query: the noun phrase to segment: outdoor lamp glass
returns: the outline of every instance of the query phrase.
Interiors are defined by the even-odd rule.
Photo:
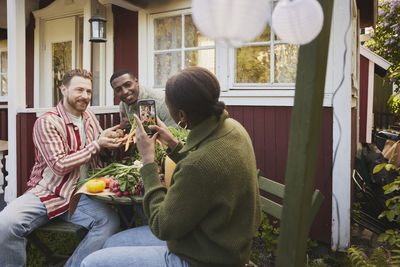
[[[91,36],[90,41],[93,42],[106,42],[106,24],[107,20],[105,18],[98,14],[96,14],[89,19],[89,21],[91,25]]]
[[[272,29],[279,38],[288,43],[302,45],[310,42],[317,37],[321,30],[322,29],[324,17],[322,8],[319,2],[315,0],[280,0],[276,6],[272,14]]]
[[[268,0],[192,0],[192,14],[193,20],[198,30],[204,35],[214,40],[219,44],[237,47],[246,42],[252,41],[264,31],[270,14],[272,2]]]

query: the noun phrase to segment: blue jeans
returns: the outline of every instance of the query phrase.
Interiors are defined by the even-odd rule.
[[[26,193],[13,201],[0,212],[0,266],[9,267],[16,267],[25,266],[26,262],[26,241],[25,236],[42,225],[48,222],[47,211],[44,205],[39,198],[30,193]],[[75,250],[73,254],[68,260],[65,266],[79,266],[83,258],[95,251],[101,248],[107,239],[119,229],[119,218],[112,209],[104,204],[93,201],[88,198],[83,194],[75,212],[69,221],[67,217],[67,213],[60,215],[61,219],[80,225],[88,229],[88,233]]]
[[[147,266],[156,267],[188,267],[188,264],[167,249],[166,242],[160,240],[152,234],[148,226],[143,226],[123,231],[114,235],[108,239],[104,246],[104,249],[94,252],[82,261],[81,267],[86,267],[91,266],[95,267],[118,266],[138,266],[143,267]]]

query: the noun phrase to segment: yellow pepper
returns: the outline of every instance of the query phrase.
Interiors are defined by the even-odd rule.
[[[96,193],[100,192],[104,190],[106,186],[106,182],[104,180],[98,179],[91,179],[93,180],[89,180],[86,184],[86,187],[88,191],[92,193]]]

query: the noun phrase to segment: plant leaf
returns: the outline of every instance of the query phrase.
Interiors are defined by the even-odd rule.
[[[373,170],[373,174],[375,174],[381,171],[385,166],[386,165],[388,164],[386,163],[383,163],[376,165]]]

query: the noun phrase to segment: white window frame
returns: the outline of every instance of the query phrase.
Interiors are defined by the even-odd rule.
[[[0,94],[0,102],[8,102],[8,94],[4,96],[1,96]],[[0,53],[5,52],[7,53],[7,59],[8,57],[7,48],[0,48]],[[0,73],[1,75],[6,74],[8,74],[8,72],[6,73],[1,72],[1,60],[0,63]],[[0,85],[0,92],[1,90],[1,83]]]
[[[270,46],[270,76],[273,82],[267,83],[235,83],[236,71],[236,59],[235,55],[236,49],[234,48],[229,49],[229,62],[232,62],[229,65],[229,87],[234,90],[236,89],[241,90],[295,90],[295,83],[274,83],[275,75],[275,51],[274,49],[275,45],[288,44],[281,40],[275,40],[275,34],[271,28],[270,23],[268,23],[268,27],[270,27],[270,40],[268,41],[250,42],[243,45],[240,47],[263,46]],[[277,4],[277,0],[272,0],[270,14],[270,18],[272,15],[273,7]]]
[[[280,40],[274,40],[275,34],[271,31],[271,41],[256,42],[252,42],[244,44],[241,48],[245,47],[258,46],[270,46],[270,76],[273,82],[269,83],[239,83],[235,82],[236,72],[236,59],[235,55],[236,49],[234,48],[229,49],[229,62],[233,62],[229,66],[230,79],[229,80],[229,87],[234,90],[236,89],[243,90],[290,90],[288,89],[295,90],[295,83],[274,83],[275,73],[274,67],[275,59],[275,54],[274,47],[275,45],[288,44]]]
[[[149,78],[149,82],[150,86],[156,89],[165,89],[162,87],[156,87],[154,82],[155,78],[155,54],[162,54],[168,52],[181,52],[181,70],[185,65],[185,52],[190,51],[197,51],[211,49],[215,49],[215,70],[217,76],[217,61],[217,48],[216,44],[208,46],[189,47],[185,47],[184,17],[191,14],[191,9],[185,9],[183,10],[179,10],[154,14],[150,15],[148,19],[149,31],[149,55],[150,61],[148,65]],[[160,18],[173,17],[175,16],[181,16],[181,26],[182,24],[181,40],[182,44],[180,48],[175,48],[163,50],[154,50],[154,20]]]
[[[155,52],[154,47],[154,20],[160,18],[176,16],[182,16],[189,15],[192,13],[190,8],[186,9],[162,12],[149,15],[147,22],[149,26],[148,43],[149,50],[148,79],[148,84],[152,87],[158,89],[164,89],[159,87],[155,87],[154,82],[155,69],[154,54],[165,52],[174,52],[181,51],[181,67],[184,67],[184,52],[186,51],[206,49],[215,48],[215,71],[221,85],[221,91],[238,90],[294,90],[296,83],[235,83],[236,64],[235,63],[235,48],[228,48],[217,45],[198,48],[186,48],[183,44],[181,48],[162,50]],[[273,40],[275,34],[271,32],[271,41],[257,42],[246,43],[241,47],[268,45],[270,45],[271,49],[270,55],[271,59],[271,66],[274,66],[274,45],[279,44],[286,44],[280,40]],[[184,22],[182,18],[182,43],[184,43]],[[271,78],[274,74],[274,69],[271,67]]]
[[[295,88],[295,84],[234,84],[234,66],[235,53],[234,48],[221,47],[216,43],[216,61],[215,65],[216,69],[216,75],[219,81],[221,89],[220,99],[227,105],[254,106],[293,106],[294,102]],[[173,1],[170,4],[154,8],[138,10],[138,20],[139,24],[138,41],[139,82],[153,88],[154,80],[154,62],[153,49],[154,45],[153,26],[153,19],[157,17],[163,17],[181,14],[191,14],[191,3],[189,0]],[[325,92],[324,102],[324,106],[332,106],[331,100],[332,94],[329,92]]]

